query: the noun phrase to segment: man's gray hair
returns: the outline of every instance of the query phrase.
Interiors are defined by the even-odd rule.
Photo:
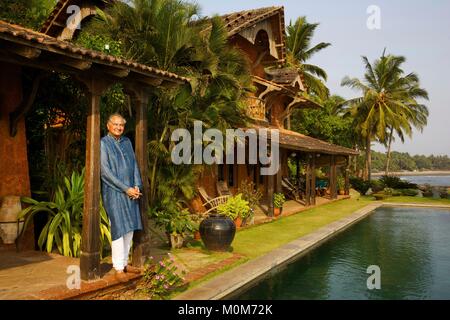
[[[126,124],[126,120],[121,114],[117,113],[115,113],[111,114],[108,118],[108,121],[106,122],[111,122],[111,119],[115,117],[121,117],[119,118],[123,119],[124,124]]]

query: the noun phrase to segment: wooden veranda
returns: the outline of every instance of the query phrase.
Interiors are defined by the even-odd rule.
[[[98,279],[100,272],[100,231],[99,227],[100,177],[100,99],[103,93],[114,84],[119,83],[123,85],[124,90],[130,97],[136,112],[136,122],[135,153],[142,177],[147,177],[147,111],[149,100],[149,90],[155,87],[171,86],[186,83],[188,79],[147,66],[76,46],[72,44],[32,30],[0,21],[0,68],[9,76],[0,78],[2,102],[0,112],[1,125],[8,127],[8,133],[1,131],[0,142],[13,146],[24,156],[25,166],[21,179],[29,186],[23,190],[18,190],[13,186],[14,182],[3,177],[8,174],[8,163],[14,164],[18,159],[12,159],[16,153],[6,153],[1,155],[1,162],[5,164],[0,173],[0,196],[5,196],[7,191],[12,189],[17,196],[30,196],[24,120],[24,116],[33,104],[43,74],[57,72],[68,74],[84,85],[89,102],[88,109],[86,141],[86,163],[82,241],[80,264],[82,280]],[[142,264],[147,251],[148,236],[145,229],[147,222],[146,215],[148,203],[147,195],[149,187],[147,179],[143,179],[144,183],[144,195],[140,201],[144,230],[136,233],[134,239],[133,264]],[[31,71],[35,74],[31,91],[22,94],[23,87],[21,81],[22,73]]]

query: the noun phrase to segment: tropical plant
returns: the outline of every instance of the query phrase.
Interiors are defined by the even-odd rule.
[[[38,239],[38,244],[41,250],[45,250],[50,253],[56,248],[61,255],[72,257],[80,257],[82,227],[84,192],[84,169],[79,173],[74,171],[70,178],[64,176],[64,184],[58,186],[53,201],[37,201],[31,198],[23,197],[22,201],[30,205],[19,213],[19,219],[25,219],[24,229],[31,222],[35,214],[39,212],[46,212],[48,216],[47,222],[42,230]],[[111,236],[108,217],[102,205],[100,206],[100,232],[102,244],[102,249],[104,249],[106,244],[111,243]]]
[[[383,175],[379,180],[384,187],[392,188],[397,189],[416,189],[417,185],[401,179],[400,177],[394,176],[389,176]]]
[[[329,91],[323,81],[327,81],[327,74],[323,69],[315,65],[306,63],[315,54],[331,45],[332,44],[322,42],[314,46],[311,46],[311,42],[317,27],[320,25],[317,23],[308,23],[306,17],[302,16],[297,19],[294,24],[290,23],[286,29],[287,60],[288,64],[298,69],[303,75],[308,91],[323,99],[329,96]]]
[[[171,290],[172,290],[183,285],[185,280],[183,276],[187,273],[184,271],[179,271],[175,264],[172,255],[169,259],[165,258],[158,262],[154,261],[153,257],[151,257],[146,261],[142,279],[139,283],[137,290],[138,293],[142,293],[146,295],[151,299],[157,299],[159,300],[167,298]]]
[[[156,225],[163,228],[168,235],[172,234],[175,235],[183,235],[188,232],[195,232],[195,226],[190,214],[189,210],[180,208],[176,211],[164,211],[166,210],[157,211],[153,210],[151,215],[154,219]]]
[[[242,194],[238,194],[229,198],[227,202],[218,206],[217,211],[220,214],[227,215],[230,219],[234,220],[238,218],[245,219],[249,215],[251,211],[250,209],[249,202],[243,199]]]
[[[246,200],[249,204],[250,208],[254,209],[259,205],[259,201],[260,201],[262,197],[262,193],[257,187],[253,181],[251,181],[243,180],[240,185],[238,189],[238,194],[242,194],[242,199]]]
[[[356,78],[345,77],[341,84],[361,92],[362,96],[344,102],[349,106],[347,114],[351,115],[354,121],[354,127],[365,140],[366,160],[366,171],[368,180],[371,180],[371,142],[377,140],[383,143],[391,144],[393,130],[400,134],[401,139],[404,133],[411,135],[411,127],[423,128],[426,123],[428,112],[425,106],[418,103],[416,99],[421,98],[428,99],[427,92],[419,86],[419,80],[417,75],[413,73],[405,75],[400,66],[406,61],[402,56],[387,55],[383,54],[372,66],[366,57],[362,57],[366,71],[363,82]]]
[[[286,202],[286,199],[283,193],[274,193],[273,196],[273,204],[275,208],[282,208],[284,203]]]

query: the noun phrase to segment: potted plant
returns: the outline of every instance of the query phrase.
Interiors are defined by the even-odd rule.
[[[153,211],[152,215],[155,220],[156,225],[162,227],[165,231],[169,241],[171,248],[182,248],[186,234],[194,232],[195,226],[192,220],[188,209],[180,209],[172,211],[168,210],[163,210]]]
[[[281,215],[282,211],[283,205],[286,201],[285,197],[283,193],[274,193],[273,198],[274,212],[274,216],[276,217],[280,215]]]
[[[247,201],[242,198],[242,193],[237,195],[229,198],[227,202],[218,206],[217,211],[220,215],[221,214],[225,215],[235,222],[237,229],[242,225],[242,220],[246,218],[250,213],[250,209],[248,201]]]

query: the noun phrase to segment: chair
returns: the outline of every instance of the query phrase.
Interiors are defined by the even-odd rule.
[[[202,187],[198,187],[198,190],[202,198],[204,199],[205,203],[203,203],[204,208],[207,211],[200,214],[205,216],[207,215],[211,212],[216,210],[218,206],[224,203],[226,203],[231,195],[225,195],[214,198],[210,197],[207,193],[205,189]]]
[[[282,185],[282,186],[287,192],[287,196],[292,199],[296,201],[299,201],[300,199],[301,198],[299,189],[293,184],[292,183],[287,177],[283,177],[281,181]]]

